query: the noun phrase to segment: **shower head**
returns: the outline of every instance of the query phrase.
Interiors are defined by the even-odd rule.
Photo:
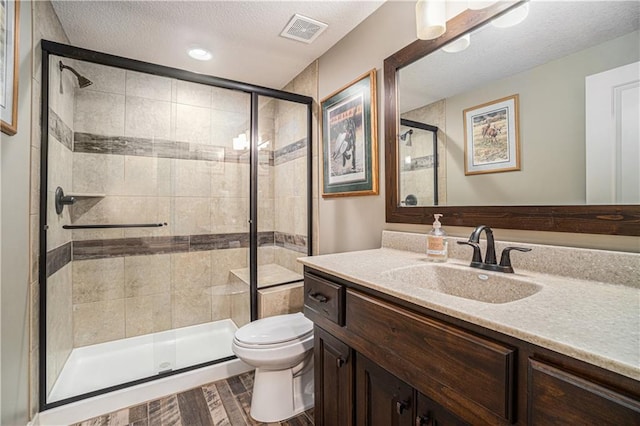
[[[73,68],[64,64],[60,61],[59,62],[59,68],[61,72],[65,68],[71,71],[76,77],[80,88],[84,88],[93,84],[93,82],[81,75]]]
[[[413,133],[413,129],[410,129],[400,135],[400,140],[402,141],[406,141],[405,145],[410,147],[411,145],[412,147],[411,136]]]

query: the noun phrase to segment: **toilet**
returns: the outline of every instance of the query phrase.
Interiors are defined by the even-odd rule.
[[[250,414],[256,420],[262,422],[276,422],[285,420],[313,407],[313,323],[301,313],[295,313],[264,318],[250,323],[238,329],[235,333],[232,345],[233,352],[240,359],[255,368],[255,374]]]

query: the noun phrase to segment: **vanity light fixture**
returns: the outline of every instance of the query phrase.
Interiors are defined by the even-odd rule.
[[[449,43],[441,48],[444,52],[449,53],[457,53],[462,51],[469,47],[470,43],[470,34],[466,34]]]
[[[505,28],[514,26],[520,23],[525,20],[528,15],[529,11],[529,3],[527,2],[522,5],[495,19],[490,22],[494,27],[501,28]]]
[[[417,37],[422,40],[429,40],[437,38],[446,32],[446,22],[447,18],[446,13],[446,4],[445,0],[418,0],[416,4],[416,21]]]
[[[205,49],[197,47],[195,47],[188,50],[188,55],[194,59],[202,61],[207,61],[213,58],[211,52]]]

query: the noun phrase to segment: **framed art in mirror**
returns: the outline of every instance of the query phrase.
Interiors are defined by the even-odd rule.
[[[17,131],[18,80],[19,70],[19,49],[18,45],[19,35],[19,11],[20,5],[19,0],[0,0],[0,55],[1,59],[0,64],[0,108],[1,118],[0,127],[2,132],[9,135],[14,135]]]
[[[520,166],[518,96],[517,94],[463,110],[465,143],[464,147],[465,175],[470,175],[521,170]]]
[[[373,69],[327,97],[321,101],[322,119],[323,197],[333,197],[378,194],[377,121],[376,92],[376,73]]]

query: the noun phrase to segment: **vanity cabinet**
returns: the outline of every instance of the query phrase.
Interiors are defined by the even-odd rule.
[[[636,381],[496,332],[409,303],[307,267],[305,271],[305,315],[315,323],[315,422],[316,426],[353,425],[434,425],[584,424],[640,425],[640,383]]]
[[[385,426],[463,426],[469,425],[437,403],[419,392],[408,384],[393,375],[363,355],[357,354],[355,384],[356,425]]]
[[[315,415],[315,425],[336,425],[351,426],[353,422],[353,357],[351,348],[316,325],[314,331],[314,375],[315,397],[314,411]]]
[[[414,397],[412,387],[385,370],[367,358],[358,354],[357,356],[355,381],[356,425],[385,426],[413,426]]]
[[[589,424],[640,425],[640,402],[612,389],[604,387],[597,383],[586,379],[571,372],[544,362],[530,359],[529,363],[528,386],[529,424],[549,425],[554,424]]]

